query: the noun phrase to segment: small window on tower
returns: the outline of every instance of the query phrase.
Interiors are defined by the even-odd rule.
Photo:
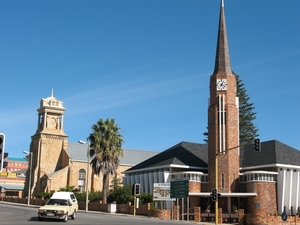
[[[223,173],[221,176],[221,188],[225,188],[225,176]]]

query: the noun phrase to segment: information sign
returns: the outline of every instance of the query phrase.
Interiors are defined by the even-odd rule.
[[[178,180],[176,181],[172,181],[171,184],[171,198],[185,198],[189,196],[189,180]]]
[[[169,200],[170,200],[170,183],[154,183],[153,193],[153,197],[154,201]]]

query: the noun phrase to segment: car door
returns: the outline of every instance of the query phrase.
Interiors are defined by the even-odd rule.
[[[71,201],[72,203],[73,209],[77,211],[78,209],[78,203],[75,195],[74,194],[70,194]]]
[[[78,211],[74,208],[74,204],[70,201],[72,200],[68,200],[68,211],[69,213],[67,214],[72,215],[74,212],[74,210]]]

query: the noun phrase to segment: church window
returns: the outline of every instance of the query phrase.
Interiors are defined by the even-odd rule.
[[[225,188],[225,176],[223,173],[221,176],[221,188]]]
[[[218,138],[219,144],[218,149],[219,147],[219,152],[224,153],[225,153],[226,149],[226,128],[225,130],[226,124],[226,114],[225,99],[225,95],[223,94],[218,96],[218,116],[217,114],[218,120]]]
[[[78,188],[81,193],[84,192],[85,188],[86,173],[84,169],[80,169],[78,179]]]
[[[218,124],[222,126],[222,125],[226,125],[226,115],[225,100],[225,95],[220,95],[219,98],[218,113]]]

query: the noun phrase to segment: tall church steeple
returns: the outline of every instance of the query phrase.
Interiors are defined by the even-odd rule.
[[[220,15],[217,42],[215,65],[214,71],[210,78],[210,96],[208,112],[208,168],[209,188],[216,188],[221,192],[235,192],[238,190],[239,182],[239,150],[237,146],[239,145],[239,118],[238,99],[236,96],[236,79],[231,70],[228,44],[223,0],[221,0]],[[218,166],[216,163],[216,154],[218,157]],[[216,174],[216,165],[219,170]]]
[[[224,7],[224,1],[222,0],[221,3],[220,12],[219,25],[218,36],[216,54],[215,65],[214,74],[220,73],[221,74],[231,74],[231,70],[229,52],[227,34],[225,18]]]

